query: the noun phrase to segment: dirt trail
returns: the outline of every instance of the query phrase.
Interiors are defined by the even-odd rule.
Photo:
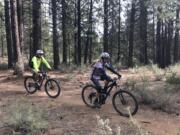
[[[112,125],[119,125],[122,129],[126,129],[129,125],[129,119],[118,115],[114,110],[111,103],[111,99],[109,99],[108,103],[100,109],[92,109],[85,106],[81,99],[81,87],[84,83],[88,81],[88,74],[84,74],[76,73],[70,75],[57,72],[51,73],[51,77],[57,78],[61,81],[62,91],[61,95],[56,100],[48,98],[44,91],[39,91],[32,95],[27,95],[23,86],[23,80],[19,80],[13,79],[11,75],[11,71],[1,71],[0,74],[0,124],[3,117],[4,113],[2,113],[3,108],[14,102],[17,99],[24,98],[29,101],[44,107],[49,111],[50,134],[63,134],[61,133],[70,134],[85,134],[89,133],[94,130],[96,120],[95,116],[98,115],[104,119],[109,118]],[[136,116],[134,117],[143,128],[155,135],[176,135],[180,129],[180,117],[173,114],[169,114],[162,112],[158,110],[153,110],[146,106],[141,105],[138,112]]]

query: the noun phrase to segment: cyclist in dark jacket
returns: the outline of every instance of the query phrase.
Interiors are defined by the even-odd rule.
[[[109,83],[110,82],[114,80],[109,76],[107,75],[106,70],[106,69],[117,75],[119,77],[121,77],[121,75],[113,69],[113,68],[110,62],[110,57],[109,53],[105,52],[103,52],[100,57],[101,57],[101,59],[93,65],[93,67],[91,75],[91,79],[94,84],[96,87],[98,91],[98,92],[105,91],[106,91],[107,87]],[[105,84],[103,89],[100,83],[100,81],[105,81]]]
[[[101,57],[100,61],[96,62],[93,66],[92,74],[91,75],[91,79],[92,81],[98,89],[99,91],[103,90],[103,89],[100,84],[99,81],[105,81],[105,85],[104,88],[106,88],[109,82],[113,81],[113,79],[109,76],[107,75],[106,70],[107,69],[113,73],[119,76],[120,77],[121,75],[113,69],[112,65],[110,63],[110,57],[109,53],[105,52],[104,51],[101,55]]]

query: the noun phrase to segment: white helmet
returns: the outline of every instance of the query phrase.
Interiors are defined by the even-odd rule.
[[[102,52],[104,53],[101,53],[100,57],[103,58],[110,58],[110,54],[106,52]]]
[[[37,50],[36,52],[37,56],[39,53],[39,55],[43,55],[44,54],[43,50]]]

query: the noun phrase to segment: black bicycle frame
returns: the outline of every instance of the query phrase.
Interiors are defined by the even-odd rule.
[[[42,71],[41,76],[42,74],[42,78],[40,82],[40,87],[41,87],[45,79],[49,78],[48,77],[46,73],[44,74]]]
[[[118,86],[117,85],[116,81],[113,81],[112,83],[108,85],[107,90],[106,92],[100,92],[105,94],[107,95],[111,95],[110,94],[114,86]]]

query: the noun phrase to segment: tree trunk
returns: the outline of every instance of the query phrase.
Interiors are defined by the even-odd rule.
[[[156,47],[155,34],[155,8],[153,4],[153,35],[152,33],[153,39],[153,47],[152,52],[153,50],[153,63],[156,63]]]
[[[118,20],[119,20],[118,24],[119,22],[118,27],[118,51],[117,62],[120,62],[120,58],[121,44],[121,32],[120,34],[121,30],[121,0],[119,0],[119,11],[118,14],[119,12]]]
[[[174,63],[178,62],[179,52],[179,48],[180,50],[179,45],[179,26],[178,28],[179,22],[179,15],[180,7],[179,5],[176,11],[176,28],[175,33],[174,46]]]
[[[132,0],[131,15],[130,19],[130,23],[129,38],[129,53],[128,57],[129,55],[128,62],[128,67],[133,67],[133,48],[134,44],[133,46],[134,42],[133,44],[134,40],[134,31],[135,17],[135,13],[136,11],[135,6],[135,2],[137,1]]]
[[[13,0],[10,0],[11,15],[11,24],[12,38],[13,52],[13,64],[17,62],[17,52],[16,48],[17,50],[16,46],[16,42],[15,31],[14,32],[15,28],[14,24],[15,26],[14,22],[14,18],[13,5]]]
[[[33,13],[33,35],[32,33],[33,41],[33,55],[35,55],[36,51],[36,50],[41,49],[42,49],[41,42],[41,1],[39,0],[32,0],[32,5],[33,11],[32,15]]]
[[[92,48],[93,44],[92,43],[92,37],[90,37],[89,46],[89,64],[93,63],[92,62],[92,52],[93,54]]]
[[[140,62],[146,65],[147,64],[148,64],[147,49],[147,9],[146,4],[147,6],[147,2],[146,0],[144,1],[145,0],[140,0]]]
[[[18,22],[19,34],[19,38],[20,42],[21,52],[25,51],[24,50],[24,26],[23,22],[24,24],[23,15],[23,5],[22,0],[17,0],[17,5],[18,13],[17,11],[18,18]]]
[[[17,60],[15,69],[15,73],[20,77],[21,77],[23,76],[24,68],[23,58],[20,47],[19,32],[18,25],[17,10],[17,5],[16,0],[11,0],[12,2],[12,6],[14,22],[13,22],[15,27],[14,28],[15,33],[13,34],[15,34],[16,44],[17,56]]]
[[[66,1],[64,0],[62,0],[62,28],[63,42],[63,63],[67,64],[67,44],[66,41],[67,43],[66,34],[67,34],[66,25],[67,21],[66,23]]]
[[[78,64],[81,65],[81,0],[78,0],[77,8],[78,16],[78,36],[77,34],[78,38],[77,36],[78,40]]]
[[[1,37],[1,42],[2,46],[1,51],[1,56],[3,59],[4,55],[4,38],[2,34]]]
[[[165,68],[165,54],[166,40],[166,28],[165,23],[166,22],[162,21],[161,30],[162,28],[161,32],[162,30],[161,37],[161,42],[162,40],[161,49],[161,59],[160,66],[161,68]]]
[[[168,38],[166,50],[166,57],[167,55],[166,62],[166,66],[169,66],[171,63],[171,52],[172,46],[171,48],[172,44],[173,32],[173,22],[171,19],[168,24],[168,37],[166,38]]]
[[[157,32],[156,37],[156,61],[159,66],[161,62],[161,20],[158,14],[157,19],[157,29],[155,30],[157,30],[156,34]],[[161,10],[158,6],[158,12],[161,12]]]
[[[54,69],[58,69],[60,65],[59,50],[58,38],[57,25],[57,4],[56,0],[51,0],[52,4],[52,14],[53,28],[53,55],[54,65]]]
[[[8,61],[8,68],[12,68],[13,64],[13,59],[12,44],[12,40],[11,33],[12,35],[11,30],[11,25],[9,11],[9,0],[4,0],[5,6],[5,21],[6,35],[7,47]]]
[[[29,60],[33,57],[33,53],[32,40],[32,30],[31,26],[32,28],[32,23],[31,19],[32,17],[31,10],[32,6],[31,8],[31,2],[29,2],[29,9],[28,7],[29,11],[29,17],[28,15],[29,19],[28,17],[29,23],[29,30],[28,28],[29,34]]]
[[[84,64],[87,64],[87,58],[89,58],[89,63],[92,63],[90,62],[91,60],[92,55],[91,57],[92,49],[92,47],[91,49],[92,45],[92,26],[93,25],[92,22],[93,24],[92,19],[93,12],[92,14],[93,6],[93,2],[94,1],[90,0],[90,6],[89,15],[88,24],[87,39],[85,48],[84,57]]]
[[[77,64],[78,64],[77,55],[77,31],[76,31],[74,33],[74,63]],[[74,14],[74,29],[76,30],[77,29],[77,0],[75,0],[75,6],[74,11],[75,9]]]
[[[84,52],[84,64],[87,64],[87,60],[89,47],[89,27],[87,33],[87,38],[85,47]]]
[[[108,0],[104,0],[104,37],[103,41],[104,47],[104,52],[108,52]]]
[[[93,36],[92,38],[93,30],[93,18],[92,20],[93,14],[93,0],[91,0],[90,3],[90,14],[89,18],[90,26],[90,31],[89,44],[89,56],[88,54],[89,58],[89,64],[93,63],[92,62],[92,52],[93,54],[92,49],[93,44],[92,46],[93,42]]]

